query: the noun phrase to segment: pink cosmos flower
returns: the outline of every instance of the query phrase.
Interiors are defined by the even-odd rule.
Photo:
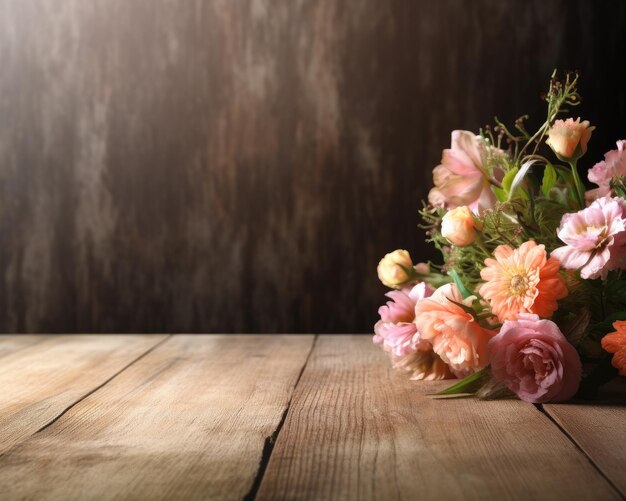
[[[596,200],[588,207],[576,213],[565,214],[562,218],[557,234],[560,239],[568,245],[555,249],[550,255],[559,260],[564,268],[580,270],[582,279],[601,277],[605,279],[609,270],[624,268],[626,264],[626,202],[620,198],[603,197]]]
[[[467,206],[475,213],[493,206],[495,202],[495,196],[490,188],[488,176],[484,164],[484,158],[488,149],[481,138],[468,131],[456,130],[452,132],[451,149],[444,149],[441,164],[433,170],[433,179],[435,187],[430,191],[428,198],[430,203],[434,206],[452,209],[461,206]],[[490,148],[493,152],[505,155],[502,151],[495,148]]]
[[[588,201],[592,201],[600,197],[611,195],[610,182],[612,178],[619,176],[626,176],[626,140],[621,140],[617,142],[617,149],[605,153],[604,160],[597,163],[588,171],[588,179],[600,187],[596,189],[590,190],[585,194]]]
[[[464,310],[458,303],[470,306],[472,298],[463,299],[457,287],[453,284],[446,284],[436,290],[432,296],[416,303],[415,310],[415,322],[418,330],[421,334],[421,338],[431,342],[435,353],[446,363],[457,377],[463,377],[473,373],[488,365],[487,344],[495,332],[484,328],[476,322],[472,315]]]
[[[428,285],[422,282],[414,287],[391,291],[386,294],[391,300],[379,308],[380,319],[374,326],[375,335],[373,339],[375,344],[382,344],[384,349],[397,357],[402,357],[420,350],[429,350],[432,346],[426,341],[422,340],[414,321],[415,317],[415,306],[418,301],[430,296],[433,291]]]
[[[518,320],[506,321],[497,335],[488,344],[492,373],[495,378],[503,383],[523,400],[532,403],[558,402],[570,399],[578,390],[582,371],[580,359],[575,349],[567,340],[554,322],[547,320],[542,320],[535,314],[520,313]]]

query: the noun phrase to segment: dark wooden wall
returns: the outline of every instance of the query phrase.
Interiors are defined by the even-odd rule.
[[[0,330],[27,332],[146,332],[150,331],[227,332],[327,332],[370,331],[385,289],[376,280],[375,267],[382,254],[400,246],[410,249],[415,259],[434,257],[417,226],[417,211],[430,186],[430,173],[454,128],[478,129],[496,114],[508,121],[527,111],[539,116],[544,111],[538,97],[554,67],[581,69],[586,102],[580,113],[598,125],[588,159],[592,164],[618,139],[626,136],[624,61],[625,2],[549,0],[0,0]]]

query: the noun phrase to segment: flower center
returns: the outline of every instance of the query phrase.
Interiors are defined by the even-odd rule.
[[[515,294],[520,295],[526,292],[528,288],[528,280],[526,276],[519,274],[512,276],[510,284],[510,290]]]
[[[607,226],[603,226],[602,228],[599,228],[597,242],[595,248],[595,249],[599,249],[603,248],[609,239],[608,230]]]

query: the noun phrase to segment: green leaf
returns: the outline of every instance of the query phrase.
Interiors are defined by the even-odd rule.
[[[551,164],[547,164],[544,172],[541,189],[542,194],[546,197],[549,197],[551,189],[555,187],[558,178],[557,173],[555,169]]]
[[[564,193],[560,188],[556,187],[555,187],[550,190],[546,196],[546,197],[552,201],[559,203],[561,205],[568,206],[566,197]]]
[[[471,307],[459,302],[455,301],[448,297],[447,296],[448,301],[449,301],[454,304],[473,317],[475,321],[478,321],[478,319],[476,311]]]
[[[567,195],[567,199],[570,203],[569,204],[570,208],[576,208],[578,204],[577,200],[578,196],[576,190],[573,175],[570,169],[561,165],[554,165],[554,166],[558,173],[559,177],[561,177],[565,183]]]
[[[510,191],[513,181],[519,170],[519,167],[515,167],[507,173],[504,177],[502,181],[502,186],[506,193],[508,194]]]
[[[495,195],[497,200],[500,202],[506,202],[507,200],[507,193],[504,189],[497,187],[493,187],[493,191]]]
[[[614,177],[610,182],[610,186],[615,192],[619,196],[626,199],[626,178],[622,177]]]
[[[488,374],[488,368],[485,368],[477,372],[466,377],[457,383],[442,391],[433,395],[438,396],[443,396],[470,393],[474,393],[482,386],[484,379]]]
[[[590,329],[594,332],[604,334],[609,332],[613,330],[613,322],[620,320],[626,320],[626,311],[619,311],[613,313],[605,318],[604,320],[593,325]]]
[[[508,192],[508,200],[511,200],[515,192],[519,188],[521,188],[522,182],[528,173],[530,169],[537,161],[535,160],[529,160],[524,163],[516,174],[511,183]],[[528,195],[525,191],[521,190],[520,195],[521,198],[528,199]]]
[[[456,270],[453,269],[449,271],[449,275],[451,276],[455,283],[463,299],[465,299],[472,295],[471,291],[464,285],[461,279]]]
[[[558,165],[554,165],[550,164],[554,167],[558,174],[568,186],[573,184],[573,176],[571,171],[569,168],[562,165],[556,164]]]

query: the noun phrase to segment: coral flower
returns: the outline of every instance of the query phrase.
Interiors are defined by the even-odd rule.
[[[560,262],[554,258],[547,258],[544,245],[538,245],[533,241],[529,241],[522,244],[518,249],[514,249],[507,245],[499,245],[494,252],[495,259],[485,259],[486,268],[481,271],[481,278],[487,282],[479,288],[480,295],[490,303],[493,312],[500,321],[515,320],[519,313],[534,313],[542,317],[551,317],[554,311],[558,308],[557,301],[567,296],[568,292],[563,279],[559,276]]]
[[[415,323],[421,334],[421,338],[431,342],[435,353],[447,364],[456,376],[463,377],[473,373],[488,365],[487,344],[495,332],[484,328],[476,322],[473,316],[462,308],[459,304],[471,305],[472,298],[468,298],[464,301],[457,287],[453,284],[446,284],[436,290],[432,296],[417,302],[415,309]]]
[[[451,148],[443,151],[441,164],[433,170],[433,179],[435,187],[431,190],[428,196],[429,202],[434,206],[451,209],[462,206],[467,206],[475,213],[493,207],[496,197],[490,188],[488,176],[484,163],[484,158],[488,149],[481,138],[468,131],[456,130],[452,132]],[[500,150],[491,148],[493,154],[505,154]]]
[[[622,376],[626,376],[626,321],[615,321],[612,326],[616,329],[616,332],[610,333],[603,338],[601,342],[603,349],[610,353],[614,354],[612,361],[612,365],[619,370],[619,372]]]
[[[554,250],[551,255],[559,260],[565,269],[573,269],[580,270],[582,279],[606,278],[608,271],[626,267],[626,203],[623,199],[603,197],[596,200],[588,207],[576,213],[565,214],[562,218],[557,234],[567,245]]]

